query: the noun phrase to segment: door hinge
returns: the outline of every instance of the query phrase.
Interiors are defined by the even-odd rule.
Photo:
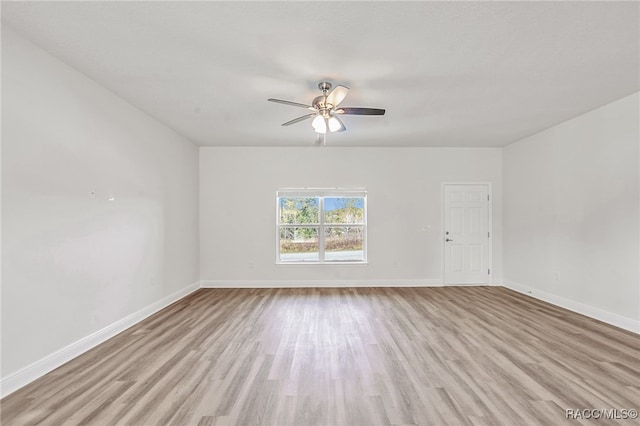
[[[490,232],[487,233],[488,238],[490,238]]]
[[[487,200],[490,201],[490,195],[487,195]]]
[[[488,273],[490,276],[490,269],[488,269]]]

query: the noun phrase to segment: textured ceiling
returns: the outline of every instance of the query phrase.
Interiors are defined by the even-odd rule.
[[[639,2],[327,2],[2,2],[2,21],[12,29],[199,145],[228,146],[312,146],[315,137],[309,121],[283,128],[279,124],[306,113],[303,109],[266,102],[269,96],[308,104],[318,93],[317,82],[326,80],[352,88],[342,105],[387,108],[385,117],[343,117],[348,131],[328,136],[328,145],[359,146],[503,146],[639,90]]]

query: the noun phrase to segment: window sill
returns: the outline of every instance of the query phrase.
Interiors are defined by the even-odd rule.
[[[276,266],[310,266],[308,265],[317,266],[368,266],[368,261],[332,261],[328,262],[308,261],[290,262],[286,262],[276,261]]]

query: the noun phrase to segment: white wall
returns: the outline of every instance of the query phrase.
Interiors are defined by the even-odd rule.
[[[6,377],[198,281],[198,147],[97,84],[4,27],[2,33],[2,329],[2,378]],[[115,196],[115,201],[107,201],[109,192]],[[89,195],[93,189],[96,195],[94,200]]]
[[[494,282],[501,282],[501,149],[493,148],[470,149],[424,148],[348,148],[326,147],[291,148],[229,148],[201,147],[200,152],[200,187],[201,277],[204,285],[218,286],[249,285],[309,285],[309,281],[324,285],[377,284],[404,285],[441,283],[443,259],[442,238],[441,183],[474,181],[493,182]],[[277,189],[297,187],[345,187],[366,188],[368,193],[368,266],[350,265],[275,265],[275,195]]]
[[[605,320],[637,330],[640,313],[639,244],[639,100],[639,94],[634,94],[508,146],[504,150],[504,244],[505,284]]]

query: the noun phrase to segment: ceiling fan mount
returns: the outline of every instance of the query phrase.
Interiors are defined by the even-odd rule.
[[[293,106],[300,107],[313,111],[313,112],[294,119],[282,124],[282,126],[288,126],[305,120],[314,117],[312,121],[312,126],[317,134],[316,143],[324,145],[327,142],[325,136],[327,132],[340,132],[347,129],[337,115],[385,115],[385,109],[350,107],[344,107],[338,108],[338,106],[345,98],[349,92],[349,88],[339,85],[332,90],[332,83],[324,81],[318,84],[318,87],[322,93],[322,95],[315,97],[310,105],[289,101],[271,98],[267,101]]]
[[[332,88],[332,84],[329,82],[321,82],[318,84],[318,88],[325,94]]]

